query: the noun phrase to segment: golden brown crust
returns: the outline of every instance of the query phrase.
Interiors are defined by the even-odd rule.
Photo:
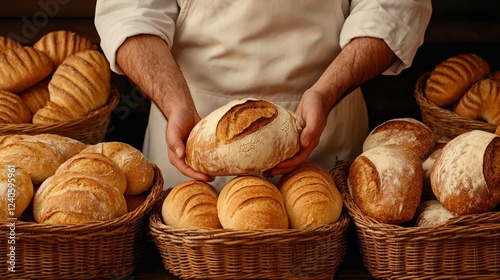
[[[37,112],[33,115],[32,120],[32,124],[40,124],[44,125],[49,124],[56,124],[72,120],[75,118],[71,112],[71,111],[62,106],[48,100],[43,107],[37,110]]]
[[[490,68],[488,62],[475,54],[461,54],[456,56],[451,57],[437,65],[430,73],[425,86],[425,94],[428,100],[440,107],[448,107],[460,99],[461,96],[477,81],[486,77],[490,74]]]
[[[494,125],[500,125],[500,81],[492,78],[486,78],[475,83],[464,95],[460,100],[454,110],[455,113],[461,116],[475,120],[485,121]]]
[[[22,48],[22,44],[12,38],[3,36],[0,36],[0,53],[7,50],[15,48]]]
[[[19,93],[19,95],[24,103],[25,103],[30,110],[30,112],[34,115],[40,108],[44,107],[49,100],[49,94],[48,87],[49,79],[44,79],[33,86]]]
[[[0,123],[11,124],[26,123],[30,123],[32,119],[32,113],[28,107],[17,94],[6,91],[0,90]]]
[[[14,165],[10,166],[6,165],[0,165],[0,220],[5,220],[9,218],[19,218],[28,207],[32,200],[34,189],[29,173],[25,170]],[[16,183],[11,186],[9,184],[13,177]],[[10,179],[9,176],[13,176]]]
[[[496,130],[495,133],[495,134],[500,136],[500,125],[499,125]]]
[[[43,52],[30,47],[18,48],[10,49],[0,53],[0,90],[4,90],[16,93],[20,92],[34,85],[51,74],[53,70],[53,64],[49,57]]]

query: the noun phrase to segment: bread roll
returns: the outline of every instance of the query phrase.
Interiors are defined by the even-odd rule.
[[[72,157],[88,146],[84,143],[78,140],[56,134],[50,134],[40,134],[26,137],[34,139],[37,141],[41,141],[45,143],[54,148],[61,153],[65,161]]]
[[[490,74],[490,68],[488,62],[475,54],[461,54],[449,58],[439,64],[432,70],[427,79],[425,87],[425,94],[428,100],[440,107],[448,107],[460,99],[465,92],[476,82],[486,77]]]
[[[75,119],[74,114],[71,113],[70,110],[53,102],[52,103],[49,99],[42,108],[39,108],[32,118],[32,123],[35,124],[47,125],[52,124],[56,124],[73,120]]]
[[[391,145],[387,146],[378,146],[364,152],[353,161],[350,168],[348,178],[348,189],[355,203],[364,214],[382,223],[393,224],[397,225],[410,221],[414,215],[419,204],[422,192],[424,173],[421,160],[413,151],[400,147]]]
[[[430,152],[434,147],[436,143],[436,139],[434,134],[427,125],[413,118],[395,118],[387,121],[375,127],[364,140],[363,147],[363,152],[375,147],[382,145],[397,145],[412,150],[423,160]]]
[[[9,37],[0,36],[0,53],[7,50],[15,48],[21,48],[23,47],[22,44],[17,41],[16,40]]]
[[[5,220],[9,218],[19,218],[27,208],[32,201],[34,190],[30,175],[27,171],[14,165],[0,165],[0,220]]]
[[[494,125],[500,125],[500,80],[495,80],[490,78],[486,78],[477,82],[462,96],[454,110],[455,113],[461,116],[475,120],[485,121]]]
[[[446,143],[442,142],[436,144],[436,145],[427,158],[423,161],[424,179],[422,195],[423,199],[428,200],[436,199],[436,198],[432,190],[430,178],[431,170],[433,165],[440,154],[442,149]]]
[[[340,193],[333,182],[332,176],[318,165],[308,162],[297,167],[286,175],[278,183],[278,187],[281,193],[284,198],[285,206],[289,220],[289,228],[314,228],[322,225],[336,222],[340,217],[343,205]]]
[[[56,68],[62,63],[64,59],[78,52],[90,49],[96,50],[96,45],[93,44],[89,38],[83,36],[71,31],[65,30],[57,30],[46,34],[37,41],[32,47],[46,53],[51,59],[53,63],[55,68]]]
[[[212,186],[207,183],[195,180],[191,180],[180,184],[171,189],[162,204],[162,217],[165,224],[175,227],[186,228],[222,228],[218,217],[217,208],[217,201],[218,193]]]
[[[48,86],[49,80],[45,79],[31,87],[19,93],[20,98],[29,109],[32,114],[35,114],[40,108],[44,107],[49,100],[49,95]]]
[[[417,209],[415,222],[415,226],[420,227],[432,227],[441,225],[447,222],[451,218],[456,217],[452,213],[447,210],[438,200],[426,200],[421,203]]]
[[[500,125],[499,125],[496,130],[495,133],[495,134],[500,136]]]
[[[439,201],[451,212],[456,215],[460,215],[482,213],[490,211],[500,202],[500,152],[500,137],[488,132],[477,130],[473,130],[462,134],[449,141],[443,148],[439,157],[434,164],[431,170],[431,183],[433,191]]]
[[[155,177],[154,168],[151,162],[145,157],[143,153],[127,143],[117,142],[102,142],[88,147],[81,151],[82,153],[86,152],[101,153],[108,157],[116,163],[125,174],[127,182],[127,187],[125,191],[125,195],[134,195],[142,193],[147,190],[153,185]]]
[[[186,145],[186,163],[195,170],[202,173],[215,176],[224,175],[244,175],[257,174],[273,167],[284,160],[289,158],[299,151],[300,147],[299,138],[304,122],[295,114],[277,105],[263,100],[249,99],[243,99],[233,101],[219,108],[200,121],[192,130]]]
[[[6,91],[0,90],[0,123],[11,124],[30,123],[32,118],[32,114],[30,110],[22,100],[17,94]]]
[[[0,90],[3,90],[17,93],[34,85],[51,74],[53,70],[53,66],[51,60],[45,53],[30,47],[23,47],[21,48],[13,48],[0,53]]]
[[[273,229],[288,229],[288,219],[283,198],[276,186],[266,180],[256,176],[250,175],[244,175],[236,177],[227,183],[221,191],[217,203],[217,207],[219,219],[223,228],[242,230]]]
[[[49,84],[50,101],[66,109],[74,118],[86,115],[92,111],[104,105],[110,96],[110,69],[109,64],[103,54],[95,50],[85,50],[77,53],[66,58],[60,66],[55,71]]]

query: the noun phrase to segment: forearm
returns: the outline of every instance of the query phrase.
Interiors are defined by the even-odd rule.
[[[322,95],[324,101],[325,110],[328,111],[334,107],[344,96],[365,82],[378,75],[389,67],[396,59],[395,55],[382,39],[370,38],[361,37],[354,39],[346,46],[329,66],[319,79],[309,90],[314,91]]]
[[[168,119],[174,106],[184,106],[195,111],[193,102],[187,85],[182,74],[177,65],[165,41],[158,37],[153,35],[138,35],[129,38],[121,45],[116,54],[116,59],[118,64],[130,80],[147,96],[155,103]]]

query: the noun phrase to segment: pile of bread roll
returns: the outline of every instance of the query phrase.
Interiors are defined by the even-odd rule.
[[[76,224],[90,222],[103,221],[118,217],[128,212],[127,197],[140,195],[153,185],[155,177],[154,167],[139,150],[128,144],[120,142],[102,142],[91,146],[70,138],[53,134],[41,134],[37,135],[8,135],[0,136],[0,166],[2,170],[0,184],[0,219],[13,218],[30,221],[31,213],[24,213],[28,209],[32,209],[34,222],[52,224]],[[8,210],[15,207],[15,213]],[[9,195],[10,191],[16,195]]]
[[[162,216],[164,223],[172,227],[189,228],[201,228],[245,230],[276,229],[280,230],[293,229],[311,229],[319,226],[336,222],[340,217],[343,205],[341,196],[334,183],[332,176],[321,167],[313,163],[306,162],[280,178],[276,185],[265,179],[254,175],[243,175],[237,176],[226,184],[220,192],[208,183],[194,180],[188,181],[180,184],[171,189],[162,204]]]
[[[482,121],[495,125],[500,125],[500,71],[491,71],[487,61],[475,54],[469,53],[451,57],[437,65],[430,73],[426,81],[425,88],[425,94],[427,99],[431,102],[442,108],[448,109],[463,117],[475,120]]]
[[[349,192],[354,202],[364,214],[381,223],[409,226],[437,226],[446,222],[449,218],[461,215],[474,214],[497,211],[496,207],[500,204],[500,152],[500,136],[489,132],[474,130],[464,133],[445,143],[437,143],[434,134],[423,122],[410,118],[397,118],[382,123],[371,131],[365,140],[362,153],[351,164],[347,180]]]
[[[58,30],[46,34],[42,37],[32,46],[24,46],[10,37],[0,37],[0,112],[0,123],[11,124],[27,123],[40,124],[50,124],[59,123],[85,116],[104,105],[110,96],[110,65],[104,56],[88,38],[67,30]]]

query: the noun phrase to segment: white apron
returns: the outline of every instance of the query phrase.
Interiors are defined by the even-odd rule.
[[[340,0],[320,0],[300,1],[278,0],[210,0],[184,0],[180,5],[181,9],[176,25],[177,30],[174,39],[172,51],[186,79],[198,112],[202,118],[217,108],[234,99],[250,97],[259,98],[274,102],[295,112],[302,93],[314,83],[340,51],[338,39],[344,20]],[[368,120],[366,108],[361,92],[357,89],[338,104],[331,112],[318,146],[308,159],[330,170],[337,160],[352,160],[361,152],[362,144],[368,132]],[[159,109],[152,103],[145,137],[143,153],[161,168],[165,182],[165,188],[169,188],[190,179],[182,175],[168,160],[165,136],[167,121]],[[220,190],[231,177],[217,177],[216,181],[211,184]]]

